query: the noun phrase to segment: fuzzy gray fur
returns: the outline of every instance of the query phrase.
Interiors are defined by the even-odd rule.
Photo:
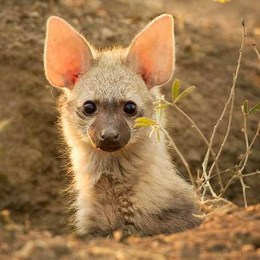
[[[60,102],[61,124],[66,141],[71,151],[70,155],[75,180],[76,202],[76,224],[79,234],[110,235],[114,230],[121,229],[127,234],[150,235],[161,233],[172,233],[196,226],[201,221],[192,214],[198,214],[198,201],[192,187],[180,177],[171,161],[167,149],[164,138],[159,142],[154,138],[149,138],[150,129],[144,128],[134,129],[134,119],[128,118],[127,122],[131,130],[131,139],[125,147],[115,152],[105,152],[94,148],[88,137],[88,129],[94,119],[90,118],[83,119],[77,116],[75,112],[86,100],[96,100],[100,102],[130,100],[134,101],[142,112],[142,116],[154,118],[153,102],[155,98],[152,92],[148,90],[142,78],[129,68],[125,63],[126,50],[115,49],[94,54],[94,63],[90,71],[83,75],[72,90],[65,90]]]

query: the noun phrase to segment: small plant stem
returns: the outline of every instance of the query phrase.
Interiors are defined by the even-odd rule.
[[[206,194],[206,189],[204,189],[201,196],[201,199],[203,202]]]
[[[191,117],[187,115],[184,111],[175,104],[172,104],[172,107],[175,107],[177,111],[183,115],[192,125],[197,131],[207,146],[208,148],[210,145],[206,137],[205,136],[196,124],[192,119]],[[219,167],[217,161],[216,163],[216,167],[219,180],[219,183],[222,190],[223,188],[223,183],[221,178],[220,173]],[[210,150],[211,154],[213,158],[214,161],[216,157],[216,155],[211,145]]]
[[[260,60],[260,54],[256,46],[256,44],[252,44],[253,48],[256,53],[259,60]]]
[[[246,190],[247,186],[245,185],[243,177],[242,172],[238,171],[240,172],[238,174],[239,178],[242,188],[244,202],[244,206],[247,208],[248,206],[246,194]]]
[[[236,172],[228,182],[222,191],[220,195],[221,196],[225,193],[228,187],[230,186],[234,179],[239,178],[239,179],[241,183],[243,194],[243,196],[245,207],[247,207],[246,192],[246,186],[244,183],[243,178],[258,174],[260,174],[260,171],[258,170],[252,173],[246,174],[243,175],[243,172],[248,160],[250,152],[251,149],[256,140],[256,139],[260,132],[260,120],[255,134],[250,144],[249,144],[247,132],[247,123],[245,123],[246,118],[244,118],[244,128],[246,144],[246,151],[244,155],[243,156],[244,159],[242,159],[237,167]]]
[[[235,95],[235,87],[232,87],[231,96],[231,100],[230,98],[231,103],[228,122],[226,133],[222,142],[219,150],[214,161],[213,162],[208,173],[208,176],[211,176],[213,170],[215,165],[219,158],[221,154],[226,142],[230,132],[232,122],[233,114],[234,103]],[[236,79],[233,80],[236,82]]]
[[[187,171],[191,182],[194,188],[196,188],[196,185],[190,169],[189,165],[184,157],[178,148],[175,143],[172,139],[168,133],[164,128],[160,126],[161,131],[162,131],[174,149],[180,158],[184,165]]]
[[[197,131],[206,144],[208,146],[209,146],[209,142],[208,141],[204,135],[192,119],[193,118],[191,118],[180,108],[175,104],[173,104],[172,107],[175,107],[179,113],[180,112],[186,119],[188,119],[192,125]],[[211,150],[213,154],[215,153],[213,152],[215,151]]]
[[[242,162],[243,160],[243,164],[240,170],[239,170],[242,175],[242,173],[246,165],[249,155],[249,146],[248,133],[247,128],[248,130],[248,114],[244,112],[242,112],[243,116],[243,131],[245,140],[246,148],[246,152],[244,157],[243,155],[243,159],[239,162]],[[257,131],[258,133],[258,130]]]
[[[215,126],[214,127],[213,132],[211,136],[208,149],[203,162],[202,164],[203,172],[205,176],[211,176],[213,170],[222,152],[224,146],[229,135],[230,130],[232,121],[233,111],[234,106],[235,90],[236,85],[239,72],[241,63],[244,46],[245,36],[246,38],[245,25],[243,20],[242,22],[243,30],[241,42],[241,46],[239,51],[239,55],[237,63],[237,65],[235,73],[233,77],[233,83],[231,88],[230,95],[225,105],[221,115],[218,120]],[[208,173],[207,175],[206,171],[208,163],[209,155],[210,150],[213,144],[214,139],[216,134],[216,132],[229,106],[230,105],[229,119],[226,133],[219,150],[217,154],[216,158],[212,164]]]
[[[233,175],[224,188],[221,192],[222,193],[218,196],[222,196],[226,191],[229,187],[233,181],[233,180],[237,178],[237,175]]]
[[[247,123],[245,121],[247,121],[246,117],[245,115],[244,121],[244,132],[246,143],[246,151],[244,155],[243,156],[243,160],[241,160],[238,167],[239,167],[242,173],[247,163],[250,153],[252,147],[256,140],[256,139],[260,133],[260,120],[258,123],[257,129],[255,134],[250,144],[249,144],[248,140],[247,127]]]
[[[260,121],[258,124],[257,130],[255,135],[249,146],[247,127],[247,115],[244,113],[243,112],[244,118],[244,131],[246,146],[246,151],[244,160],[240,161],[242,162],[243,161],[242,167],[239,169],[238,170],[238,176],[242,187],[244,203],[245,207],[248,207],[246,193],[246,188],[247,188],[244,182],[244,177],[243,172],[246,165],[249,157],[250,151],[256,139],[259,134],[260,125]]]
[[[212,187],[209,181],[209,177],[211,176],[208,176],[206,171],[205,164],[202,164],[202,174],[205,181],[206,182],[204,186],[203,187],[204,189],[203,194],[205,194],[207,188],[208,188],[210,192],[213,197],[217,197],[217,196]],[[208,159],[210,149],[209,151],[209,148],[207,153],[206,157],[207,155],[207,161]]]
[[[247,177],[255,175],[260,174],[260,170],[256,170],[255,172],[247,174],[244,174],[243,177]]]
[[[245,113],[243,113],[244,125],[244,132],[243,130],[244,134],[246,146],[247,151],[249,147],[248,132],[247,130],[248,126],[248,122],[247,118],[248,120],[248,115]]]
[[[213,178],[217,176],[217,174],[212,174],[212,175],[208,177],[209,178],[205,180],[204,178],[203,181],[200,186],[199,189],[200,191],[201,189],[205,184],[207,180],[211,180]],[[235,167],[232,167],[223,171],[219,172],[220,175],[225,173],[232,169],[233,168]],[[224,186],[223,187],[224,189]]]

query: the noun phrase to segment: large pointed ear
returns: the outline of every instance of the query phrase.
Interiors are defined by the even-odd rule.
[[[144,30],[136,36],[130,45],[126,60],[127,64],[139,74],[141,75],[146,83],[148,88],[152,88],[154,86],[163,84],[170,80],[172,76],[174,68],[175,57],[175,53],[174,28],[173,19],[171,15],[166,14],[158,17],[148,24]]]
[[[85,39],[74,29],[66,22],[62,19],[58,17],[53,16],[48,19],[47,24],[47,29],[45,45],[44,61],[45,73],[48,80],[53,86],[58,87],[66,87],[72,89],[74,86],[77,79],[90,68],[93,59],[91,51],[89,45]]]

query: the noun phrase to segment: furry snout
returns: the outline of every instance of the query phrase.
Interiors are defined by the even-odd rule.
[[[102,150],[108,152],[113,152],[118,150],[124,147],[129,141],[131,136],[131,132],[129,127],[124,118],[119,115],[110,116],[103,115],[99,115],[95,120],[89,128],[88,134],[94,147]]]

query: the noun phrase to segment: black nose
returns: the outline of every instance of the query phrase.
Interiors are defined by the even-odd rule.
[[[114,143],[118,142],[119,138],[119,132],[114,129],[108,129],[103,131],[102,132],[100,137],[101,141],[102,141],[110,143]]]
[[[121,148],[122,146],[119,133],[117,129],[111,128],[107,128],[100,133],[99,141],[97,147],[105,151],[111,151],[109,152],[115,151]]]
[[[109,152],[114,152],[124,147],[129,141],[131,136],[131,132],[129,127],[124,117],[123,117],[118,113],[112,113],[110,110],[109,113],[103,112],[97,115],[94,121],[90,126],[88,130],[88,134],[93,145],[97,149]]]

